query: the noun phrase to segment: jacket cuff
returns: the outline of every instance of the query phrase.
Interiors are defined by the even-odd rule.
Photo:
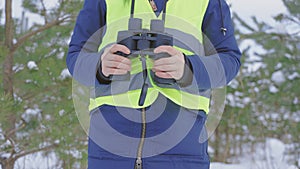
[[[102,84],[110,84],[111,82],[110,78],[105,76],[102,72],[102,66],[101,61],[100,59],[97,67],[96,77],[99,83]]]
[[[185,54],[183,52],[185,62],[184,71],[182,78],[176,81],[177,83],[180,87],[186,87],[192,84],[193,78],[193,71],[192,66],[189,60]]]

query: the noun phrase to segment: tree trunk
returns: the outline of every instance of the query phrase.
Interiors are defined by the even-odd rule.
[[[222,162],[225,162],[226,163],[229,156],[230,147],[231,147],[230,135],[230,131],[229,131],[230,129],[227,124],[225,131],[225,146],[222,157]]]
[[[215,145],[214,143],[215,147],[214,156],[214,161],[220,161],[220,156],[219,158],[220,154],[219,152],[220,146],[220,141],[221,139],[219,133],[219,128],[217,127],[214,134],[215,136]]]
[[[5,48],[7,49],[8,53],[5,58],[3,65],[3,80],[4,94],[8,95],[9,97],[13,98],[13,69],[12,71],[13,65],[13,48],[12,50],[13,42],[13,35],[14,33],[13,28],[12,9],[12,0],[6,0],[5,3]]]
[[[3,80],[4,94],[8,96],[12,99],[13,99],[13,69],[12,71],[13,63],[13,56],[10,52],[6,57],[3,64]]]
[[[13,40],[14,32],[13,28],[12,9],[12,0],[5,0],[5,44],[4,42],[5,50],[5,59],[3,65],[3,82],[4,94],[10,98],[8,99],[14,99],[13,92]],[[15,128],[16,116],[14,112],[8,112],[10,113],[6,120],[10,122],[8,127],[8,131],[12,131],[16,129]],[[8,136],[14,139],[15,135],[11,135],[13,136]],[[8,158],[7,161],[11,161]],[[9,166],[9,163],[7,163],[7,166]]]
[[[12,160],[6,159],[8,160],[3,161],[2,166],[1,164],[2,169],[14,169],[14,166],[15,162],[16,161]]]

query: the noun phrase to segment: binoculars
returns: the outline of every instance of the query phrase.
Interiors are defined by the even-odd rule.
[[[146,62],[145,55],[154,60],[162,58],[169,57],[171,56],[167,53],[153,53],[154,48],[158,47],[162,45],[166,45],[173,46],[173,37],[169,34],[165,33],[164,20],[160,20],[156,19],[151,20],[150,29],[142,29],[142,19],[138,18],[130,18],[128,25],[128,30],[118,32],[117,43],[126,46],[132,52],[129,54],[125,54],[121,52],[117,52],[114,54],[122,55],[120,56],[131,58],[140,56],[141,58],[144,74],[144,80],[147,75]],[[165,84],[174,84],[176,79],[169,79],[161,78],[155,75],[155,73],[151,71],[150,73],[154,81],[158,83]],[[124,75],[112,75],[111,80],[121,81],[130,79],[130,73],[128,72]]]

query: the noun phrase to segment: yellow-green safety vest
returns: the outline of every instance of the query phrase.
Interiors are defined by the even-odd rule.
[[[136,108],[143,108],[151,105],[157,98],[160,93],[175,103],[181,106],[189,109],[202,110],[208,113],[210,101],[209,99],[210,95],[205,91],[200,92],[199,90],[183,90],[179,88],[162,87],[154,82],[151,78],[150,73],[148,76],[148,81],[151,86],[148,89],[144,105],[140,106],[138,104],[139,97],[141,92],[141,84],[137,85],[131,82],[137,82],[136,79],[142,77],[142,65],[138,58],[135,58],[131,60],[132,62],[132,70],[130,73],[132,77],[130,82],[114,82],[117,83],[123,83],[126,91],[114,92],[118,88],[113,88],[114,84],[106,85],[101,85],[100,89],[95,89],[95,94],[90,100],[89,110],[91,110],[105,104],[109,105]],[[202,34],[201,29],[202,23],[208,4],[209,0],[169,0],[167,4],[165,25],[167,33],[171,33],[174,39],[182,40],[182,36],[184,36],[186,46],[192,46],[193,50],[174,44],[174,47],[178,49],[187,55],[191,55],[195,54],[200,55],[204,55],[202,45]],[[118,31],[124,30],[128,30],[128,20],[130,16],[131,3],[125,3],[120,0],[106,0],[106,24],[105,35],[103,36],[99,51],[103,50],[107,46],[116,42]],[[158,18],[149,4],[148,0],[135,0],[135,7],[134,16],[137,18],[141,18],[143,23],[143,28],[149,29],[151,19],[162,19],[162,11]],[[147,58],[147,69],[151,69],[153,62],[151,59]]]

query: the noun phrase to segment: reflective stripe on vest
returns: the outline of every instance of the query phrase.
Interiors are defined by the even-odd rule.
[[[145,102],[143,106],[138,105],[139,96],[141,91],[142,79],[142,67],[138,57],[133,59],[131,59],[132,63],[131,80],[127,82],[117,82],[110,85],[102,85],[97,89],[95,89],[94,97],[90,99],[90,104],[89,109],[91,110],[104,104],[135,108],[141,108],[149,106],[155,101],[159,93],[160,93],[171,100],[175,103],[189,109],[203,110],[208,113],[209,107],[209,95],[205,92],[194,91],[193,87],[198,89],[195,80],[193,86],[186,90],[179,89],[176,85],[172,87],[162,87],[154,83],[148,70],[148,82],[149,86]],[[202,35],[201,28],[202,22],[209,0],[169,0],[167,6],[167,11],[165,27],[166,27],[166,32],[173,35],[174,41],[174,47],[178,49],[187,55],[204,55],[202,44]],[[131,4],[125,4],[119,0],[106,0],[107,8],[107,25],[106,32],[98,51],[102,50],[110,44],[115,43],[118,31],[128,29],[128,22]],[[143,19],[143,28],[149,29],[151,19],[157,19],[157,18],[147,0],[137,0],[135,6],[135,17]],[[151,70],[153,62],[151,59],[147,58],[147,69]],[[159,17],[161,20],[162,12]],[[119,83],[119,85],[114,85]],[[190,90],[194,92],[189,92]]]

